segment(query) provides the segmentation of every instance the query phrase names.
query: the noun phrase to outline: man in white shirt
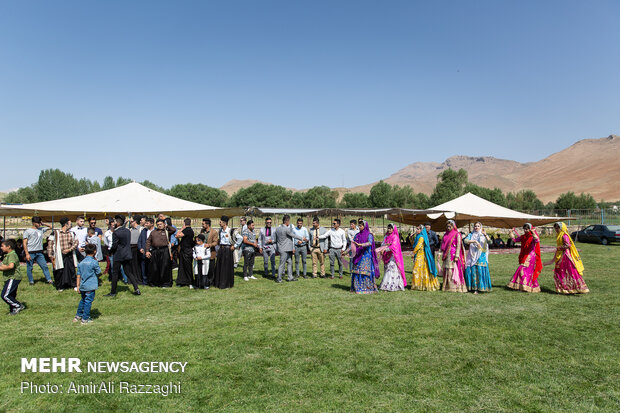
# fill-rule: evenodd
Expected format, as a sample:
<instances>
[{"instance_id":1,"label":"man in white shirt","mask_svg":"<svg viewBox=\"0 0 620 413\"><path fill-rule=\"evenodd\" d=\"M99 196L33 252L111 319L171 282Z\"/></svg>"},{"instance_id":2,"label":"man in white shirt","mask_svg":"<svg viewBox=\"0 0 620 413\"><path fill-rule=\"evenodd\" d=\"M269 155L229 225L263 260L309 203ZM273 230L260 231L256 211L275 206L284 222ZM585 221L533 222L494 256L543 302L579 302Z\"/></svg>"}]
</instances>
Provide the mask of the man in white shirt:
<instances>
[{"instance_id":1,"label":"man in white shirt","mask_svg":"<svg viewBox=\"0 0 620 413\"><path fill-rule=\"evenodd\" d=\"M294 243L294 247L293 251L295 259L295 268L297 279L300 275L300 270L299 266L300 260L303 268L303 277L304 279L308 278L307 273L306 261L308 252L308 241L299 240L297 239ZM308 230L303 226L303 219L298 217L296 226L297 227L293 228L293 233L308 240L310 237Z\"/></svg>"},{"instance_id":2,"label":"man in white shirt","mask_svg":"<svg viewBox=\"0 0 620 413\"><path fill-rule=\"evenodd\" d=\"M76 226L70 229L70 230L75 236L78 241L78 246L77 251L78 253L76 254L78 262L80 262L86 257L84 248L87 242L86 241L88 234L87 235L88 228L84 224L85 221L83 216L82 218L81 216L76 218Z\"/></svg>"},{"instance_id":3,"label":"man in white shirt","mask_svg":"<svg viewBox=\"0 0 620 413\"><path fill-rule=\"evenodd\" d=\"M347 237L345 231L340 228L340 219L337 218L333 220L332 228L323 235L318 238L323 239L327 238L329 241L329 251L331 278L332 280L334 277L334 269L335 265L334 260L338 260L339 270L339 278L343 278L342 257L342 253L346 250L347 244Z\"/></svg>"},{"instance_id":4,"label":"man in white shirt","mask_svg":"<svg viewBox=\"0 0 620 413\"><path fill-rule=\"evenodd\" d=\"M355 249L353 243L355 237L360 231L357 226L357 220L350 220L350 228L346 230L347 235L348 245L347 249L349 256L349 270L351 274L352 272L353 262L353 258L355 254Z\"/></svg>"}]
</instances>

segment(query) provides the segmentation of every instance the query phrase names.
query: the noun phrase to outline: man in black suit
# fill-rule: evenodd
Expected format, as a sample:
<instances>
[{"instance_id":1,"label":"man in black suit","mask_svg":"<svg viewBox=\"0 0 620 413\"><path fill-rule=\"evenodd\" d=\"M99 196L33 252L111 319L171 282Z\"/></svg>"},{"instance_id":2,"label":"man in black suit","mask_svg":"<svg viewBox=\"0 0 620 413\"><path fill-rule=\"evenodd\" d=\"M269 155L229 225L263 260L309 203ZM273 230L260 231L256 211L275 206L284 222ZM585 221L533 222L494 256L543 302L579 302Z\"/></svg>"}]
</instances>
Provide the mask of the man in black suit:
<instances>
[{"instance_id":1,"label":"man in black suit","mask_svg":"<svg viewBox=\"0 0 620 413\"><path fill-rule=\"evenodd\" d=\"M110 252L113 257L113 263L111 285L111 289L110 293L104 296L112 297L116 296L117 286L121 265L134 289L134 295L139 295L141 294L136 281L136 276L133 272L131 266L132 255L131 244L131 234L129 230L124 227L125 219L124 215L115 215L116 228L112 236L112 244L110 248Z\"/></svg>"}]
</instances>

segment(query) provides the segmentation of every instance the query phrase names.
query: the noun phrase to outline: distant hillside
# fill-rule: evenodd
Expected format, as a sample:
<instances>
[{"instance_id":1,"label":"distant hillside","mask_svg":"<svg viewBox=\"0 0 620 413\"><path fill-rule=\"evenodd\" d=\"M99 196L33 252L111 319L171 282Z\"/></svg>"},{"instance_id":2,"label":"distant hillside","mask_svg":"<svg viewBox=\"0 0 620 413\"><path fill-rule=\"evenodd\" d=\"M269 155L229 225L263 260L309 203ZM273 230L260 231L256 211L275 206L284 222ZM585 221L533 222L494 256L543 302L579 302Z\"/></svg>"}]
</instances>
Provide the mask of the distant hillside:
<instances>
[{"instance_id":1,"label":"distant hillside","mask_svg":"<svg viewBox=\"0 0 620 413\"><path fill-rule=\"evenodd\" d=\"M463 168L468 172L469 180L478 185L491 188L497 187L506 192L512 192L524 189L532 189L543 202L555 201L560 194L568 191L590 193L598 200L620 200L620 136L611 135L605 138L581 140L565 149L537 162L523 163L486 156L475 157L458 155L450 157L442 163L432 162L414 162L382 180L393 185L411 185L415 191L430 194L435 186L438 174L449 168L457 170ZM221 188L230 194L241 188L249 186L260 181L250 180L232 180ZM358 192L369 193L371 187L379 181L351 188L335 188L341 195L348 192Z\"/></svg>"}]
</instances>

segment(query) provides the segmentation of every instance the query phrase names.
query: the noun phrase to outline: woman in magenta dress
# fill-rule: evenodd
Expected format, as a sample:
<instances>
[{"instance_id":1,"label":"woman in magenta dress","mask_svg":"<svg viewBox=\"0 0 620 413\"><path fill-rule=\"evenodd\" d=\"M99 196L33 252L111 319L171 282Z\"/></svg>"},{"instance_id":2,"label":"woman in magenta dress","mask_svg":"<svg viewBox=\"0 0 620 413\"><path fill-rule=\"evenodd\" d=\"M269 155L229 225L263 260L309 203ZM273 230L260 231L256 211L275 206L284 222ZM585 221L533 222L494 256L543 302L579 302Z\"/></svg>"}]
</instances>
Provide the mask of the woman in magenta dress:
<instances>
[{"instance_id":1,"label":"woman in magenta dress","mask_svg":"<svg viewBox=\"0 0 620 413\"><path fill-rule=\"evenodd\" d=\"M519 265L507 287L513 289L528 292L540 292L540 287L537 280L542 268L539 236L531 224L527 223L523 225L524 234L515 238L516 232L514 228L510 232L510 237L516 242L521 242L521 249L519 257Z\"/></svg>"},{"instance_id":2,"label":"woman in magenta dress","mask_svg":"<svg viewBox=\"0 0 620 413\"><path fill-rule=\"evenodd\" d=\"M387 291L400 291L404 290L407 284L404 268L404 262L400 242L400 238L397 227L390 223L387 228L387 232L381 247L376 251L381 253L385 268L383 280L380 285L379 289Z\"/></svg>"},{"instance_id":3,"label":"woman in magenta dress","mask_svg":"<svg viewBox=\"0 0 620 413\"><path fill-rule=\"evenodd\" d=\"M584 267L578 252L569 234L565 223L555 223L554 228L556 232L556 243L557 247L554 259L544 264L547 265L555 264L554 273L554 277L556 292L562 294L573 294L588 293L589 289L582 277L584 269Z\"/></svg>"},{"instance_id":4,"label":"woman in magenta dress","mask_svg":"<svg viewBox=\"0 0 620 413\"><path fill-rule=\"evenodd\" d=\"M441 251L443 263L442 268L443 278L442 291L459 292L468 292L464 276L465 264L465 254L461 235L457 228L455 221L449 220L446 227L446 232L442 240Z\"/></svg>"}]
</instances>

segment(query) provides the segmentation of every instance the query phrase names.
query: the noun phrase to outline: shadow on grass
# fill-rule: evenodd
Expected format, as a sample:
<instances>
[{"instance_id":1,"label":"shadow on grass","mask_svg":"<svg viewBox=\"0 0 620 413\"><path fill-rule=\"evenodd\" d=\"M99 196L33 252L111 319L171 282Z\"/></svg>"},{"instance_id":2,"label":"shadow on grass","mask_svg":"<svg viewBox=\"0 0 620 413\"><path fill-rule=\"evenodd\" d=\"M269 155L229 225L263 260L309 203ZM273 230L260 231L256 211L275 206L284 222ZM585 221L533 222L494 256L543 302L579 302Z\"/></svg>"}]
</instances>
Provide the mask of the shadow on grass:
<instances>
[{"instance_id":1,"label":"shadow on grass","mask_svg":"<svg viewBox=\"0 0 620 413\"><path fill-rule=\"evenodd\" d=\"M348 291L350 290L350 286L346 285L338 284L332 284L331 287L334 288L335 288Z\"/></svg>"},{"instance_id":2,"label":"shadow on grass","mask_svg":"<svg viewBox=\"0 0 620 413\"><path fill-rule=\"evenodd\" d=\"M91 307L90 318L94 320L99 318L101 315L100 311L97 309L92 309Z\"/></svg>"}]
</instances>

